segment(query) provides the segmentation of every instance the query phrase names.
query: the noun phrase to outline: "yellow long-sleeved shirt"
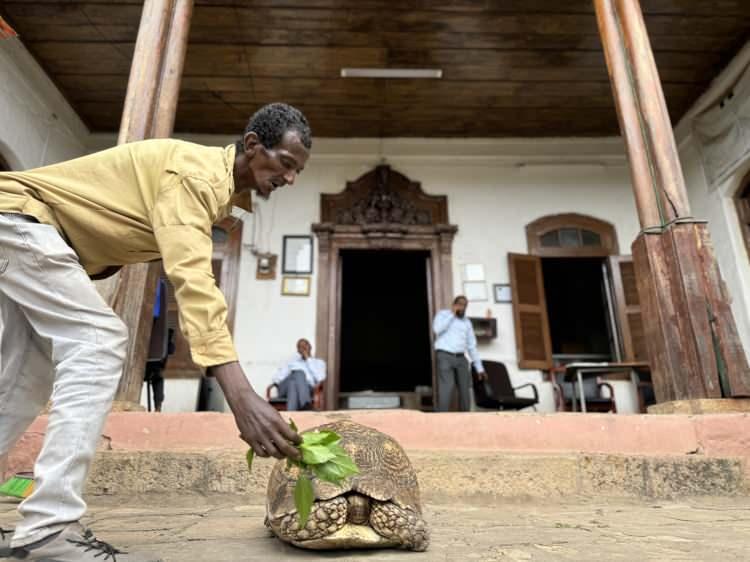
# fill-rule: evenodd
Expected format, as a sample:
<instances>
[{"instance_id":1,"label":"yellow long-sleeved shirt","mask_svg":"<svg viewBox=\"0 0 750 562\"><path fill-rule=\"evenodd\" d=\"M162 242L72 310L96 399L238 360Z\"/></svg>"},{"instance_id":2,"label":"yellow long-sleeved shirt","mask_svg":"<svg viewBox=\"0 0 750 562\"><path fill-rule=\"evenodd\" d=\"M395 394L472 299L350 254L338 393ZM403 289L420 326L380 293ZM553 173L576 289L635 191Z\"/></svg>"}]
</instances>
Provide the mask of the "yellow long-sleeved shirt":
<instances>
[{"instance_id":1,"label":"yellow long-sleeved shirt","mask_svg":"<svg viewBox=\"0 0 750 562\"><path fill-rule=\"evenodd\" d=\"M69 161L24 172L0 173L0 212L17 212L29 215L56 228L74 249L87 273L95 278L117 266L162 259L166 273L174 287L180 315L181 328L189 343L193 360L204 367L235 361L237 356L226 322L227 310L225 298L216 285L211 269L212 247L211 228L214 223L229 215L234 187L233 173L235 150L233 145L224 148L208 147L171 139L160 139L130 143Z\"/></svg>"}]
</instances>

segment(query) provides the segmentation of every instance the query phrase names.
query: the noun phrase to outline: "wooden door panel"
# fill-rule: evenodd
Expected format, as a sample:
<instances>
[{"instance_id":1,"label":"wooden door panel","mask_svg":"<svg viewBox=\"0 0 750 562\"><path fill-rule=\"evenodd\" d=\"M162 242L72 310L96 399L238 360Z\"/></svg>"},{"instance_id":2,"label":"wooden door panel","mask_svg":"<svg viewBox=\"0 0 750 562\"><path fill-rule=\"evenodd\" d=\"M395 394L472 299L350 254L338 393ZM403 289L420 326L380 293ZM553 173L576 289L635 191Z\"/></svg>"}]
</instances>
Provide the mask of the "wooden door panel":
<instances>
[{"instance_id":1,"label":"wooden door panel","mask_svg":"<svg viewBox=\"0 0 750 562\"><path fill-rule=\"evenodd\" d=\"M550 331L541 265L541 259L537 256L509 254L509 262L517 353L520 369L548 369L552 367L552 355Z\"/></svg>"},{"instance_id":2,"label":"wooden door panel","mask_svg":"<svg viewBox=\"0 0 750 562\"><path fill-rule=\"evenodd\" d=\"M611 256L609 260L609 265L618 326L620 332L621 346L624 361L648 361L648 357L644 327L636 280L635 267L631 256Z\"/></svg>"}]
</instances>

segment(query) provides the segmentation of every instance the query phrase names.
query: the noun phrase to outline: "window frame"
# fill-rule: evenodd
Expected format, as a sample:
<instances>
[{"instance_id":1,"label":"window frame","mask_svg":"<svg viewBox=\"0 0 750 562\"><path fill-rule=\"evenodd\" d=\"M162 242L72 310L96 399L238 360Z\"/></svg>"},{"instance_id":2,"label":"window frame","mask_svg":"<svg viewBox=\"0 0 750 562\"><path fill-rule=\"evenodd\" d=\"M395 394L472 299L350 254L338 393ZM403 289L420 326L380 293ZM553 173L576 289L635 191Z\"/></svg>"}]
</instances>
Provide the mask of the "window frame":
<instances>
[{"instance_id":1,"label":"window frame","mask_svg":"<svg viewBox=\"0 0 750 562\"><path fill-rule=\"evenodd\" d=\"M619 255L619 251L615 228L611 223L589 216L572 213L567 214L549 215L536 220L527 225L526 230L528 250L529 254L544 257L605 257L613 255ZM601 242L600 246L542 246L542 237L547 234L562 229L576 229L580 231L587 230L598 235Z\"/></svg>"}]
</instances>

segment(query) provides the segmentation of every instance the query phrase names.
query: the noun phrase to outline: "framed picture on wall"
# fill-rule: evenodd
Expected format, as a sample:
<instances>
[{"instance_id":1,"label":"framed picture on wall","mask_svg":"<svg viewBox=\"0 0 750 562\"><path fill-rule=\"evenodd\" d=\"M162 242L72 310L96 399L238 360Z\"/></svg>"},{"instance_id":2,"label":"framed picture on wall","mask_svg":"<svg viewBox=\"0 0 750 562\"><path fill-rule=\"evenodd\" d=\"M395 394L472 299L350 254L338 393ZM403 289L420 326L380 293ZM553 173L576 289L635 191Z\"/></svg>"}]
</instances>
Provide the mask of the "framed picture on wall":
<instances>
[{"instance_id":1,"label":"framed picture on wall","mask_svg":"<svg viewBox=\"0 0 750 562\"><path fill-rule=\"evenodd\" d=\"M313 243L312 236L306 235L287 235L283 237L283 247L282 274L301 275L310 275L313 271Z\"/></svg>"},{"instance_id":2,"label":"framed picture on wall","mask_svg":"<svg viewBox=\"0 0 750 562\"><path fill-rule=\"evenodd\" d=\"M494 284L493 289L494 303L512 303L512 295L511 288L510 284Z\"/></svg>"},{"instance_id":3,"label":"framed picture on wall","mask_svg":"<svg viewBox=\"0 0 750 562\"><path fill-rule=\"evenodd\" d=\"M310 296L310 277L290 276L284 276L282 280L282 295L287 296Z\"/></svg>"},{"instance_id":4,"label":"framed picture on wall","mask_svg":"<svg viewBox=\"0 0 750 562\"><path fill-rule=\"evenodd\" d=\"M478 264L464 264L463 268L464 282L478 282L485 281L485 275L484 268L483 264Z\"/></svg>"},{"instance_id":5,"label":"framed picture on wall","mask_svg":"<svg viewBox=\"0 0 750 562\"><path fill-rule=\"evenodd\" d=\"M483 281L479 282L463 282L464 294L469 302L480 302L489 300L488 299L486 282Z\"/></svg>"}]
</instances>

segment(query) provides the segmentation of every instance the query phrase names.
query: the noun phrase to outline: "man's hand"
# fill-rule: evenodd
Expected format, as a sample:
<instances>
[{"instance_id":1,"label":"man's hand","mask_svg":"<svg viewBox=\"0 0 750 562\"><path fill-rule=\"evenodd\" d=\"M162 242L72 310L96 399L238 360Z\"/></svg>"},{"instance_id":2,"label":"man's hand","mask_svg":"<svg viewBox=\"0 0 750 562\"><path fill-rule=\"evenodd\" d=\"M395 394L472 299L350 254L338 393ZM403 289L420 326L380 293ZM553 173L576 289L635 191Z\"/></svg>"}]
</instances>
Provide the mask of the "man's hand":
<instances>
[{"instance_id":1,"label":"man's hand","mask_svg":"<svg viewBox=\"0 0 750 562\"><path fill-rule=\"evenodd\" d=\"M242 439L250 445L258 456L262 457L291 458L297 460L300 452L293 446L302 442L299 435L293 431L273 407L253 390L238 362L210 367L211 374L216 377L223 391L234 417Z\"/></svg>"},{"instance_id":2,"label":"man's hand","mask_svg":"<svg viewBox=\"0 0 750 562\"><path fill-rule=\"evenodd\" d=\"M476 373L475 376L476 380L480 381L484 381L488 380L488 376L487 376L486 372L482 371L484 372Z\"/></svg>"}]
</instances>

